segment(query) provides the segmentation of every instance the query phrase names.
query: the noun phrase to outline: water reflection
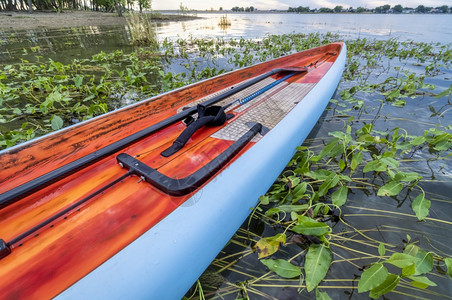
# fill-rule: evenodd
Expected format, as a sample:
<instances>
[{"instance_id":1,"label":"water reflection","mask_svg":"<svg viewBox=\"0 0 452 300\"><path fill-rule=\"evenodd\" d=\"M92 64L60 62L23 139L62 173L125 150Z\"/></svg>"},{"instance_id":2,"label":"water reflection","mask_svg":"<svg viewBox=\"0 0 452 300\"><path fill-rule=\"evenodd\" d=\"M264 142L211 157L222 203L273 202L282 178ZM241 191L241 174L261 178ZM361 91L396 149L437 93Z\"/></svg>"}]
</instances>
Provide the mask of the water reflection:
<instances>
[{"instance_id":1,"label":"water reflection","mask_svg":"<svg viewBox=\"0 0 452 300\"><path fill-rule=\"evenodd\" d=\"M346 38L356 38L361 37L383 39L392 37L404 40L413 40L425 42L438 42L447 43L452 42L452 32L450 28L451 15L381 15L341 14L286 14L256 13L250 14L230 13L227 18L231 21L231 26L219 26L220 21L224 14L212 13L199 13L200 18L191 21L158 23L156 27L157 34L159 39L169 38L174 39L192 36L202 38L216 37L235 38L261 38L268 34L283 34L295 32L304 33L318 32L323 33L331 32L340 34ZM0 63L7 63L17 62L21 59L34 60L36 55L40 55L40 50L44 56L66 63L75 58L88 58L101 51L110 52L120 49L127 53L132 49L130 45L130 34L125 26L87 26L86 27L55 29L38 28L27 30L0 30Z\"/></svg>"},{"instance_id":2,"label":"water reflection","mask_svg":"<svg viewBox=\"0 0 452 300\"><path fill-rule=\"evenodd\" d=\"M378 14L304 14L256 13L248 14L232 13L227 16L233 22L227 33L227 37L236 38L260 38L267 34L283 34L295 32L306 33L318 32L322 33L331 32L338 33L353 38L361 37L374 38L384 38L393 37L405 40L413 40L425 42L452 42L452 33L449 29L452 15L398 15L390 14L384 15ZM216 26L223 14L213 13L198 13L199 19L183 23L183 31L180 30L181 25L175 22L165 24L159 28L158 33L161 37L175 38L192 36L197 37L211 37L224 36L224 32Z\"/></svg>"},{"instance_id":3,"label":"water reflection","mask_svg":"<svg viewBox=\"0 0 452 300\"><path fill-rule=\"evenodd\" d=\"M0 31L0 39L2 46L2 51L0 51L0 63L13 63L25 59L31 61L37 60L36 56L44 56L63 63L68 63L75 58L88 58L102 51L107 52L111 52L120 49L126 52L131 50L129 34L124 26L88 26L84 27L55 29L40 28L24 30L10 30Z\"/></svg>"}]
</instances>

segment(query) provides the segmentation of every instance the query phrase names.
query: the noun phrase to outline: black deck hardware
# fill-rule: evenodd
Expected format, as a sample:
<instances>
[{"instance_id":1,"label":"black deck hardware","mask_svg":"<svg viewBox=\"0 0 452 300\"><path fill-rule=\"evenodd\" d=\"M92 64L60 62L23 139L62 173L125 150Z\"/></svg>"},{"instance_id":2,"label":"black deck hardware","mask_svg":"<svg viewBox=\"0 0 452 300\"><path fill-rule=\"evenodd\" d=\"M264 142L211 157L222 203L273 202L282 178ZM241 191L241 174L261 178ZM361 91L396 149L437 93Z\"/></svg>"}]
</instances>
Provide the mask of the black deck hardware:
<instances>
[{"instance_id":1,"label":"black deck hardware","mask_svg":"<svg viewBox=\"0 0 452 300\"><path fill-rule=\"evenodd\" d=\"M171 178L150 167L144 163L125 153L122 153L117 156L117 160L122 167L127 169L133 174L138 176L167 194L174 196L183 196L193 191L199 187L210 178L251 141L254 136L261 131L262 127L261 123L256 123L254 126L223 152L214 159L194 173L184 178L180 179Z\"/></svg>"},{"instance_id":2,"label":"black deck hardware","mask_svg":"<svg viewBox=\"0 0 452 300\"><path fill-rule=\"evenodd\" d=\"M170 147L161 152L161 156L168 157L176 153L183 148L183 147L194 133L204 126L208 126L210 127L223 125L227 121L227 116L222 106L213 106L205 107L204 105L198 104L197 108L198 114L198 118L194 121L189 124L185 129L176 139Z\"/></svg>"},{"instance_id":3,"label":"black deck hardware","mask_svg":"<svg viewBox=\"0 0 452 300\"><path fill-rule=\"evenodd\" d=\"M87 167L98 161L119 151L154 133L180 121L181 121L197 112L197 107L195 106L174 115L151 126L120 140L56 169L27 182L1 194L0 195L0 209L4 208L33 193L64 178L69 175ZM280 72L307 72L307 67L293 67L291 68L281 68L275 69L237 86L224 93L210 99L201 104L205 106L210 106L236 93L245 89L270 76Z\"/></svg>"},{"instance_id":4,"label":"black deck hardware","mask_svg":"<svg viewBox=\"0 0 452 300\"><path fill-rule=\"evenodd\" d=\"M0 259L2 259L4 257L8 256L11 252L10 246L2 239L0 239Z\"/></svg>"}]
</instances>

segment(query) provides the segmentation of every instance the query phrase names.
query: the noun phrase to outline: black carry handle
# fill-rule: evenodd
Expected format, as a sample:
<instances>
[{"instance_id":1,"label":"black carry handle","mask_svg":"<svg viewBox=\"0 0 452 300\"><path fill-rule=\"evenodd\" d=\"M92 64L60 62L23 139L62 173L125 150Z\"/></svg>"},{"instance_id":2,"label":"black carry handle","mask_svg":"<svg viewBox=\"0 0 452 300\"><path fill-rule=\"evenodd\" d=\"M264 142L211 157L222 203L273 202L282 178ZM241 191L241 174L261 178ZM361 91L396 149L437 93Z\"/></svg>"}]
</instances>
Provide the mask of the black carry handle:
<instances>
[{"instance_id":1,"label":"black carry handle","mask_svg":"<svg viewBox=\"0 0 452 300\"><path fill-rule=\"evenodd\" d=\"M186 177L181 179L171 178L150 167L144 163L125 153L122 153L117 156L117 160L122 167L127 169L134 174L138 176L167 194L174 196L183 196L193 191L199 187L210 178L251 141L254 136L261 131L262 127L261 123L256 123L242 136L240 138L214 159L197 171Z\"/></svg>"},{"instance_id":2,"label":"black carry handle","mask_svg":"<svg viewBox=\"0 0 452 300\"><path fill-rule=\"evenodd\" d=\"M204 126L219 126L223 125L227 121L227 117L222 106L214 106L206 107L200 103L197 107L198 113L198 118L194 121L189 124L184 130L176 139L170 147L160 153L163 157L168 157L179 151L188 141L193 134L198 130Z\"/></svg>"}]
</instances>

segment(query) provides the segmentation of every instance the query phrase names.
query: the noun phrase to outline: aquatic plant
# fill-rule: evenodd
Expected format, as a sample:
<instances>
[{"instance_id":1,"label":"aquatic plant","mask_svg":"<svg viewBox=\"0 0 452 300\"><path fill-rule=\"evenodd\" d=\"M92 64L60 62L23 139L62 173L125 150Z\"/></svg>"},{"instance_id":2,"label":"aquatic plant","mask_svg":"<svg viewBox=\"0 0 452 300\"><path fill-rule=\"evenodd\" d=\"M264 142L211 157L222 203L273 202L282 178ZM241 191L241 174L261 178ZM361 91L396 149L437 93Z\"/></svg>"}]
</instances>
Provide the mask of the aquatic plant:
<instances>
[{"instance_id":1,"label":"aquatic plant","mask_svg":"<svg viewBox=\"0 0 452 300\"><path fill-rule=\"evenodd\" d=\"M228 19L227 15L225 15L220 17L220 20L218 24L220 26L226 27L231 26L231 22L230 19Z\"/></svg>"},{"instance_id":2,"label":"aquatic plant","mask_svg":"<svg viewBox=\"0 0 452 300\"><path fill-rule=\"evenodd\" d=\"M95 116L124 105L123 98L127 97L126 103L138 100L147 95L154 95L161 92L160 84L155 81L160 69L159 58L152 48L145 50L139 50L127 55L120 51L116 51L108 54L101 52L90 59L74 60L69 64L63 64L50 59L46 62L32 63L24 59L20 64L3 66L0 78L0 148L6 148L46 133Z\"/></svg>"},{"instance_id":3,"label":"aquatic plant","mask_svg":"<svg viewBox=\"0 0 452 300\"><path fill-rule=\"evenodd\" d=\"M130 12L126 14L127 27L129 31L131 38L131 43L134 45L157 45L157 37L155 29L155 24L151 21L152 15L150 14L145 14Z\"/></svg>"}]
</instances>

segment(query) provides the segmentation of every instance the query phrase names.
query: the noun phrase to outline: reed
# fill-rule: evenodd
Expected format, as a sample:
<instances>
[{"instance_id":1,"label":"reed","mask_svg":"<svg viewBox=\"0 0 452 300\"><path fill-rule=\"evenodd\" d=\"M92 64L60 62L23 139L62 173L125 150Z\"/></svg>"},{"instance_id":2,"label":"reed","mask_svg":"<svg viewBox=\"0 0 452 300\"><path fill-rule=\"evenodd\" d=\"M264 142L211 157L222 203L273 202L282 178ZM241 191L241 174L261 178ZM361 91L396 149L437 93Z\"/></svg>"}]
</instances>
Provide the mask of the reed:
<instances>
[{"instance_id":1,"label":"reed","mask_svg":"<svg viewBox=\"0 0 452 300\"><path fill-rule=\"evenodd\" d=\"M131 37L131 44L136 45L155 45L157 42L157 38L155 30L155 26L153 22L152 23L152 18L150 14L142 14L131 12L126 15L127 26Z\"/></svg>"},{"instance_id":2,"label":"reed","mask_svg":"<svg viewBox=\"0 0 452 300\"><path fill-rule=\"evenodd\" d=\"M218 25L221 26L231 26L231 22L228 18L227 15L225 15L221 17L219 22Z\"/></svg>"}]
</instances>

